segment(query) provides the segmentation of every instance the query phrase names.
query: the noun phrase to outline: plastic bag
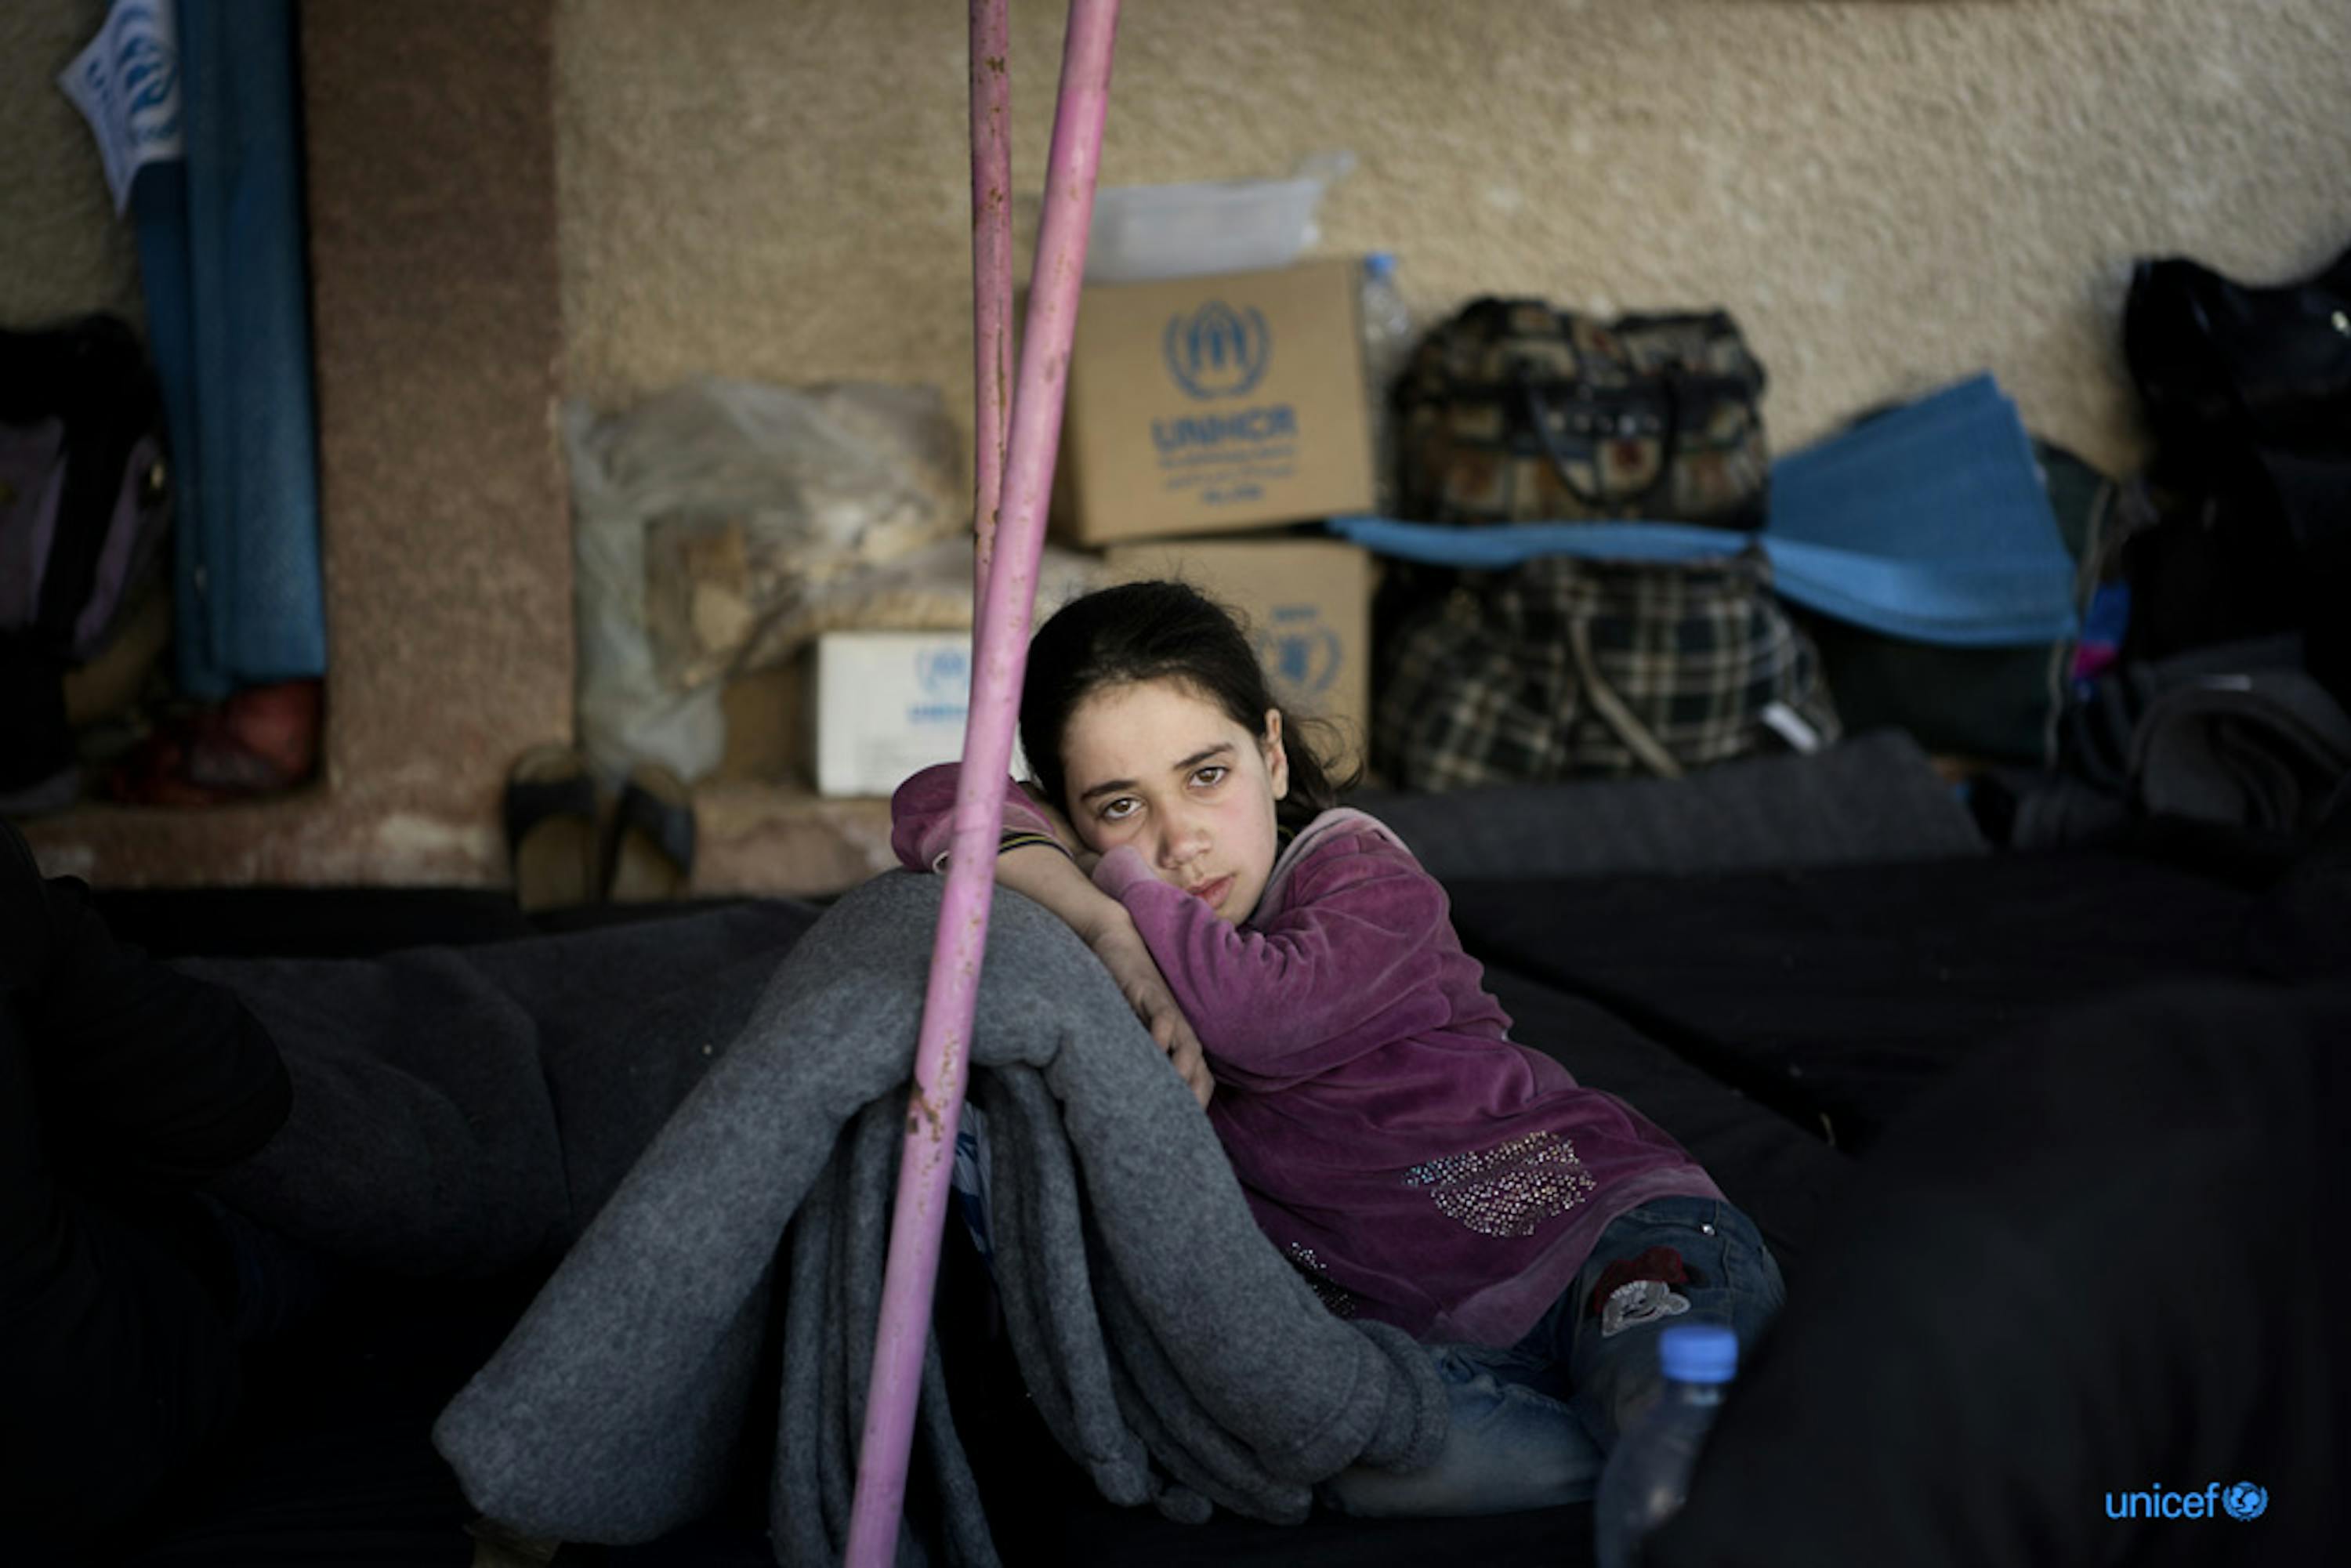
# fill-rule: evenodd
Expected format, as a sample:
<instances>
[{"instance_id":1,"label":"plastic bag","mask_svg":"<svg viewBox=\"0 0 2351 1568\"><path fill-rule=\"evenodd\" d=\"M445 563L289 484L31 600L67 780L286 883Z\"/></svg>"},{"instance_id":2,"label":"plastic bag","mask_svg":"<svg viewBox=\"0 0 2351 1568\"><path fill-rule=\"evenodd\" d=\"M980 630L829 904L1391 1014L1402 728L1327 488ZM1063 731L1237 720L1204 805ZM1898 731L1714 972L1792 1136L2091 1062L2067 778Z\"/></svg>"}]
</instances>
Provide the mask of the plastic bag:
<instances>
[{"instance_id":1,"label":"plastic bag","mask_svg":"<svg viewBox=\"0 0 2351 1568\"><path fill-rule=\"evenodd\" d=\"M720 695L726 679L783 664L822 632L845 629L948 630L973 624L972 549L959 442L936 389L852 383L799 389L708 379L689 382L611 417L577 403L567 406L563 426L573 481L580 741L598 770L617 777L632 760L658 760L691 782L716 769L726 745ZM1040 563L1038 616L1105 580L1095 559L1048 547Z\"/></svg>"},{"instance_id":2,"label":"plastic bag","mask_svg":"<svg viewBox=\"0 0 2351 1568\"><path fill-rule=\"evenodd\" d=\"M1354 155L1343 151L1309 155L1288 178L1106 187L1098 192L1092 217L1085 277L1088 283L1123 283L1286 267L1319 241L1315 213L1325 191L1353 169Z\"/></svg>"},{"instance_id":3,"label":"plastic bag","mask_svg":"<svg viewBox=\"0 0 2351 1568\"><path fill-rule=\"evenodd\" d=\"M644 529L626 491L608 476L595 444L601 423L593 409L575 402L565 406L562 427L572 487L578 730L580 744L597 770L615 778L638 759L661 763L690 783L713 771L724 751L725 724L718 688L675 692L659 681L644 624Z\"/></svg>"},{"instance_id":4,"label":"plastic bag","mask_svg":"<svg viewBox=\"0 0 2351 1568\"><path fill-rule=\"evenodd\" d=\"M799 389L705 378L693 381L611 417L577 404L566 408L565 431L573 484L581 742L599 769L616 774L635 759L659 760L690 782L716 768L726 739L718 696L725 677L786 657L797 643L770 630L806 621L840 586L858 584L861 573L966 533L968 511L956 435L935 388L851 383Z\"/></svg>"}]
</instances>

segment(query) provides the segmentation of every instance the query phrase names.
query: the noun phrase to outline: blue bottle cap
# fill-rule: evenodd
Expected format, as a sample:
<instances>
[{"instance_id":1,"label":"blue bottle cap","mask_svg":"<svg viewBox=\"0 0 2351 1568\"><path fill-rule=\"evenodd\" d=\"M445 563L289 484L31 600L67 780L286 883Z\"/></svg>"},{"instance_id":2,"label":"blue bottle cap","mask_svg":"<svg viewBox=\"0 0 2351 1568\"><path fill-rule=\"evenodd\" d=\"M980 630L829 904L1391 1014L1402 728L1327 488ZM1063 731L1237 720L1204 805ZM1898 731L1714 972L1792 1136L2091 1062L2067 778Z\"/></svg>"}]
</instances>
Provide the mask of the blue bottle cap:
<instances>
[{"instance_id":1,"label":"blue bottle cap","mask_svg":"<svg viewBox=\"0 0 2351 1568\"><path fill-rule=\"evenodd\" d=\"M1395 267L1395 256L1390 252L1373 252L1364 256L1364 267L1367 276L1376 279L1387 279L1393 277Z\"/></svg>"},{"instance_id":2,"label":"blue bottle cap","mask_svg":"<svg viewBox=\"0 0 2351 1568\"><path fill-rule=\"evenodd\" d=\"M1738 1343L1734 1331L1719 1325L1698 1324L1668 1327L1659 1336L1659 1354L1664 1375L1671 1380L1704 1384L1720 1384L1731 1381L1737 1370Z\"/></svg>"}]
</instances>

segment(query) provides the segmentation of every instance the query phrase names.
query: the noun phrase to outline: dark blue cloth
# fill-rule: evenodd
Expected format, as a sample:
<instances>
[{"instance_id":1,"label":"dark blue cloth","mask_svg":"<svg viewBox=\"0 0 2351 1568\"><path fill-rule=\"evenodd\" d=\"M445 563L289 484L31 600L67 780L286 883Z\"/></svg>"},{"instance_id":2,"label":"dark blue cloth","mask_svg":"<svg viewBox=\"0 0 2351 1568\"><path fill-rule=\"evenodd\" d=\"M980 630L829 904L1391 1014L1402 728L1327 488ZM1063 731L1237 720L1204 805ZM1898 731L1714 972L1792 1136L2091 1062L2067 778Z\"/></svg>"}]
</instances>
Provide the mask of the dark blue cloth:
<instances>
[{"instance_id":1,"label":"dark blue cloth","mask_svg":"<svg viewBox=\"0 0 2351 1568\"><path fill-rule=\"evenodd\" d=\"M175 475L175 655L181 686L196 697L219 698L242 686L321 675L326 664L297 78L291 0L182 0L178 18L186 162L147 166L132 186L152 351L162 383Z\"/></svg>"}]
</instances>

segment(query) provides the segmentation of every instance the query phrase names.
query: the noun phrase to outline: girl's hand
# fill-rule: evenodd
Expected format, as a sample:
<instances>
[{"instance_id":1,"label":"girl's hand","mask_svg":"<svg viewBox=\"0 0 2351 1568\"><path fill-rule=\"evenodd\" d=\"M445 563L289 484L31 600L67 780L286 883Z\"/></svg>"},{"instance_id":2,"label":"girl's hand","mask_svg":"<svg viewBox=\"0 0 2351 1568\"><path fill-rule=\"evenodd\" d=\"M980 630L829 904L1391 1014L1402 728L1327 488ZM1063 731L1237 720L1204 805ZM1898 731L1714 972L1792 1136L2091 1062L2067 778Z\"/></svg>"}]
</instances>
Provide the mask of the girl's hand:
<instances>
[{"instance_id":1,"label":"girl's hand","mask_svg":"<svg viewBox=\"0 0 2351 1568\"><path fill-rule=\"evenodd\" d=\"M1214 1083L1197 1039L1123 905L1094 886L1089 873L1095 860L1059 812L1045 810L1048 824L1072 853L1069 860L1045 847L1017 848L998 857L996 880L1046 907L1077 933L1110 973L1121 993L1204 1107L1213 1094Z\"/></svg>"},{"instance_id":2,"label":"girl's hand","mask_svg":"<svg viewBox=\"0 0 2351 1568\"><path fill-rule=\"evenodd\" d=\"M1197 1038L1133 923L1121 909L1120 918L1104 921L1090 940L1090 946L1107 968L1123 996L1203 1107L1208 1104L1216 1086Z\"/></svg>"}]
</instances>

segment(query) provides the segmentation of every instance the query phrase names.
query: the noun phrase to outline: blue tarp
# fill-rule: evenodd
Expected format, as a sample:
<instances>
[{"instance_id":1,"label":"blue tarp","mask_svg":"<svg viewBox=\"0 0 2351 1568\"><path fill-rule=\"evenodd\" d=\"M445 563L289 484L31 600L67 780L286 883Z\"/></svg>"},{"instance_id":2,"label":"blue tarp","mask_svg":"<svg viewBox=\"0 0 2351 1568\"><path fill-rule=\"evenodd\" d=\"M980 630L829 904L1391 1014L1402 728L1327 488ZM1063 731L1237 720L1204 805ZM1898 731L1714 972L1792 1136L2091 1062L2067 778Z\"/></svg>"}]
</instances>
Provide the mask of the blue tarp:
<instances>
[{"instance_id":1,"label":"blue tarp","mask_svg":"<svg viewBox=\"0 0 2351 1568\"><path fill-rule=\"evenodd\" d=\"M1672 561L1718 557L1760 544L1772 561L1778 592L1791 602L1888 635L1950 646L1983 647L2047 643L2075 633L2074 564L2064 547L2022 420L1991 375L1981 375L1865 422L1773 464L1768 527L1759 536L1681 523L1570 522L1458 527L1364 517L1333 519L1332 529L1380 554L1433 564L1495 570L1553 552L1598 559Z\"/></svg>"}]
</instances>

